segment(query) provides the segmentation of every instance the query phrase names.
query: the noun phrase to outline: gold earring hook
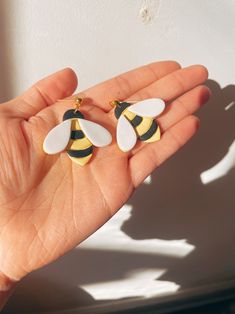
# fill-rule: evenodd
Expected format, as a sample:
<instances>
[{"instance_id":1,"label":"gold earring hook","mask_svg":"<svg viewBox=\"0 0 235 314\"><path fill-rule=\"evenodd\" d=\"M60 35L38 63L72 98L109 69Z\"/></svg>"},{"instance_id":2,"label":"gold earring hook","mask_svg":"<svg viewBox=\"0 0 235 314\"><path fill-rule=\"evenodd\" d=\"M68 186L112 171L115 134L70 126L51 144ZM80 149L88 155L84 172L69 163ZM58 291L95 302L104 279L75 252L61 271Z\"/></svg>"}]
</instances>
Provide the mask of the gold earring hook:
<instances>
[{"instance_id":1,"label":"gold earring hook","mask_svg":"<svg viewBox=\"0 0 235 314\"><path fill-rule=\"evenodd\" d=\"M120 103L118 100L113 100L109 102L110 106L114 108Z\"/></svg>"},{"instance_id":2,"label":"gold earring hook","mask_svg":"<svg viewBox=\"0 0 235 314\"><path fill-rule=\"evenodd\" d=\"M77 97L74 99L75 103L75 111L73 112L77 112L79 109L82 103L83 99L84 98L78 97Z\"/></svg>"},{"instance_id":3,"label":"gold earring hook","mask_svg":"<svg viewBox=\"0 0 235 314\"><path fill-rule=\"evenodd\" d=\"M74 97L76 98L72 97L74 98L59 99L56 101L61 102L65 102L72 101L76 104L74 105L75 107L74 113L75 111L76 113L79 109L81 105L84 98L83 98L79 96Z\"/></svg>"}]
</instances>

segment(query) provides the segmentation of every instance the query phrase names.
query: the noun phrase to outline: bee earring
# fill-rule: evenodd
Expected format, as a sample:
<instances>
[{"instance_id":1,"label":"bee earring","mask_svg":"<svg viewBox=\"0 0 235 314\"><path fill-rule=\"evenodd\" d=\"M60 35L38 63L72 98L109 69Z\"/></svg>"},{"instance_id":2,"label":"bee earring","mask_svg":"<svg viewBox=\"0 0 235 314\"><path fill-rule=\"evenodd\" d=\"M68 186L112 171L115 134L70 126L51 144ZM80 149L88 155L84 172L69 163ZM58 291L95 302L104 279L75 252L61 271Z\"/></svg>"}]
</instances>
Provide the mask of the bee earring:
<instances>
[{"instance_id":1,"label":"bee earring","mask_svg":"<svg viewBox=\"0 0 235 314\"><path fill-rule=\"evenodd\" d=\"M109 103L114 107L114 112L115 116L118 120L116 138L117 136L117 143L120 149L125 152L129 151L136 145L137 138L142 141L147 142L154 142L159 140L161 136L160 128L156 122L155 118L161 114L165 107L165 103L162 99L158 98L154 98L136 102L130 101L126 102L122 102L115 100Z\"/></svg>"},{"instance_id":2,"label":"bee earring","mask_svg":"<svg viewBox=\"0 0 235 314\"><path fill-rule=\"evenodd\" d=\"M54 154L59 153L65 150L67 151L67 153L71 160L77 163L82 166L88 163L92 156L93 150L93 145L97 147L103 147L108 145L111 143L112 139L111 135L105 128L98 124L84 119L84 115L80 111L79 109L82 102L82 98L77 97L75 100L75 109L71 109L65 112L63 118L63 122L53 128L47 135L44 141L43 146L43 150L48 154Z\"/></svg>"}]
</instances>

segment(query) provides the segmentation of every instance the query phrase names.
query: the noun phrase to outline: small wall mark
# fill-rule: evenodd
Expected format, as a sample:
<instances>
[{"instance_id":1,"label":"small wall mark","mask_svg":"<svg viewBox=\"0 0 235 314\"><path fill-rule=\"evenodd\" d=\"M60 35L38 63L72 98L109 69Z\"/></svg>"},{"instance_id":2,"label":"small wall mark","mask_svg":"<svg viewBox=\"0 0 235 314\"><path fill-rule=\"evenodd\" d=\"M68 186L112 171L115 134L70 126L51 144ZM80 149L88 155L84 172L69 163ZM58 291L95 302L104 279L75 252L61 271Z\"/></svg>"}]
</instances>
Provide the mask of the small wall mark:
<instances>
[{"instance_id":1,"label":"small wall mark","mask_svg":"<svg viewBox=\"0 0 235 314\"><path fill-rule=\"evenodd\" d=\"M159 10L160 4L160 0L143 0L141 7L139 11L139 18L142 20L143 24L149 24L157 17Z\"/></svg>"}]
</instances>

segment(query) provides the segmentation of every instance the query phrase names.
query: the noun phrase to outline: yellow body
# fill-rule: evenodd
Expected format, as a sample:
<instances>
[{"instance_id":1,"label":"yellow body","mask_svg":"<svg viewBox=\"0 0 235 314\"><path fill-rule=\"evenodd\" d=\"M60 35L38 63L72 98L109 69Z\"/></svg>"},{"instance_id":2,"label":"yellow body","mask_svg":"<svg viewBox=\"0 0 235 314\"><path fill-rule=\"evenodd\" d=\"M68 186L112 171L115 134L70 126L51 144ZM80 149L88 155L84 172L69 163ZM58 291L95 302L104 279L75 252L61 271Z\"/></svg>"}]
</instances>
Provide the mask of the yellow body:
<instances>
[{"instance_id":1,"label":"yellow body","mask_svg":"<svg viewBox=\"0 0 235 314\"><path fill-rule=\"evenodd\" d=\"M70 139L70 140L66 149L69 150L82 150L92 146L92 144L86 136L84 138L78 139ZM85 157L80 158L74 157L70 157L72 156L68 155L71 160L77 163L81 166L83 166L87 163L88 163L92 156L92 152L91 154ZM73 119L71 125L71 131L80 130L81 130L81 128L79 124L77 119Z\"/></svg>"},{"instance_id":2,"label":"yellow body","mask_svg":"<svg viewBox=\"0 0 235 314\"><path fill-rule=\"evenodd\" d=\"M135 128L136 132L138 136L141 136L147 132L151 126L152 122L153 122L153 118L146 117L142 117L143 119L141 123L137 126ZM154 142L160 140L161 134L159 126L158 127L155 133L147 140L144 142ZM130 121L134 119L136 116L137 115L131 112L126 109L122 114Z\"/></svg>"}]
</instances>

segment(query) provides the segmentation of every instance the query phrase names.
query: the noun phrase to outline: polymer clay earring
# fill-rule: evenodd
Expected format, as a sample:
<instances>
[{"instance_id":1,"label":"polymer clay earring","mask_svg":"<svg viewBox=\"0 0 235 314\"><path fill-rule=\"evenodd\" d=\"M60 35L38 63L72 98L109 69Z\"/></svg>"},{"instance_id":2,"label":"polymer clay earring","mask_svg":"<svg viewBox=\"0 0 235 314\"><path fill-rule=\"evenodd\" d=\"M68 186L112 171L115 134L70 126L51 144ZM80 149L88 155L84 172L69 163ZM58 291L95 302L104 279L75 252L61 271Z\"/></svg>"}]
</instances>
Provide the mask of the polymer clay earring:
<instances>
[{"instance_id":1,"label":"polymer clay earring","mask_svg":"<svg viewBox=\"0 0 235 314\"><path fill-rule=\"evenodd\" d=\"M116 136L118 145L120 149L124 152L128 152L135 146L137 139L148 143L158 141L161 136L160 128L156 122L155 118L161 114L165 107L165 103L162 99L158 98L154 98L137 102L133 101L126 102L122 102L115 100L109 103L115 108L114 111L115 117L118 119Z\"/></svg>"},{"instance_id":2,"label":"polymer clay earring","mask_svg":"<svg viewBox=\"0 0 235 314\"><path fill-rule=\"evenodd\" d=\"M112 142L112 137L108 130L96 123L86 120L85 119L83 114L78 110L82 102L82 98L77 97L75 100L75 109L71 109L65 112L63 116L63 122L53 128L47 135L44 141L43 146L43 150L48 154L54 154L59 153L66 150L68 155L71 160L82 166L88 163L92 156L93 150L93 146L99 147L103 147L108 145Z\"/></svg>"}]
</instances>

